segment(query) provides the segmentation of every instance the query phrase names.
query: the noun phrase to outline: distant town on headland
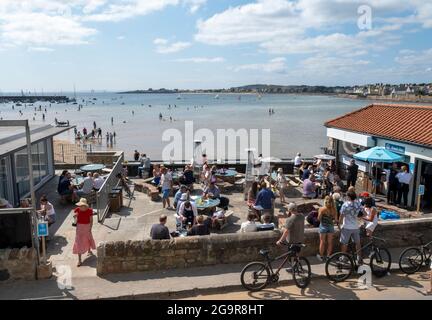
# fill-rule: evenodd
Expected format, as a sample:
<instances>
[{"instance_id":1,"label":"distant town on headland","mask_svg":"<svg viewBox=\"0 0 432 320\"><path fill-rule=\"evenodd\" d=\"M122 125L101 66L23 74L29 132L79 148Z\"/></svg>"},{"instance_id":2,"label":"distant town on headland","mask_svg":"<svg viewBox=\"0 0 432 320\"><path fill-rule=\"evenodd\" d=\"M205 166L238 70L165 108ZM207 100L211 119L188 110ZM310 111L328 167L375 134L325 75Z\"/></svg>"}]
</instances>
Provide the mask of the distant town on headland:
<instances>
[{"instance_id":1,"label":"distant town on headland","mask_svg":"<svg viewBox=\"0 0 432 320\"><path fill-rule=\"evenodd\" d=\"M169 89L162 88L158 89L137 90L133 91L118 92L122 94L146 94L175 93L179 94L184 93L236 93L240 94L244 93L267 94L313 94L336 95L351 98L365 98L384 99L407 100L432 100L432 83L410 84L400 84L396 85L378 83L358 86L319 86L297 85L272 85L258 84L235 87L227 89L209 89L191 90Z\"/></svg>"}]
</instances>

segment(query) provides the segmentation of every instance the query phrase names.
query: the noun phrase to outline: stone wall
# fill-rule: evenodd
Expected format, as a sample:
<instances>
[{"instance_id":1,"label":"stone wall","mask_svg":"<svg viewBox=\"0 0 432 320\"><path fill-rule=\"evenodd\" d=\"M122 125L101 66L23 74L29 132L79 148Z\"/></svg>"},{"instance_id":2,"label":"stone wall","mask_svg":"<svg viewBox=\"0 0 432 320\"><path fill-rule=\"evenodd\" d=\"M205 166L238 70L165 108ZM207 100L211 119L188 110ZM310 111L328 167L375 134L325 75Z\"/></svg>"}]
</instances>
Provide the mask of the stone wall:
<instances>
[{"instance_id":1,"label":"stone wall","mask_svg":"<svg viewBox=\"0 0 432 320\"><path fill-rule=\"evenodd\" d=\"M36 280L37 256L36 249L24 247L20 249L0 249L0 283L4 281L13 280Z\"/></svg>"},{"instance_id":2,"label":"stone wall","mask_svg":"<svg viewBox=\"0 0 432 320\"><path fill-rule=\"evenodd\" d=\"M229 263L244 263L260 258L259 249L268 248L275 254L282 252L283 248L276 247L275 243L280 236L280 231L266 231L268 232L224 234L217 234L208 236L175 238L170 240L156 241L152 240L134 241L122 241L99 243L97 250L98 259L96 272L100 275L112 273L139 272L143 271L193 267ZM427 240L432 240L432 218L424 218L419 220L384 221L376 230L375 235L386 239L388 248L403 247L419 244L418 233L423 233ZM306 229L305 234L307 247L301 253L306 256L314 255L318 252L319 238L317 229ZM339 248L338 233L334 238L335 250ZM394 261L399 257L393 257Z\"/></svg>"},{"instance_id":3,"label":"stone wall","mask_svg":"<svg viewBox=\"0 0 432 320\"><path fill-rule=\"evenodd\" d=\"M87 153L87 159L89 163L94 163L103 164L107 166L108 167L112 167L113 165L118 159L121 156L122 152L111 151L96 151Z\"/></svg>"}]
</instances>

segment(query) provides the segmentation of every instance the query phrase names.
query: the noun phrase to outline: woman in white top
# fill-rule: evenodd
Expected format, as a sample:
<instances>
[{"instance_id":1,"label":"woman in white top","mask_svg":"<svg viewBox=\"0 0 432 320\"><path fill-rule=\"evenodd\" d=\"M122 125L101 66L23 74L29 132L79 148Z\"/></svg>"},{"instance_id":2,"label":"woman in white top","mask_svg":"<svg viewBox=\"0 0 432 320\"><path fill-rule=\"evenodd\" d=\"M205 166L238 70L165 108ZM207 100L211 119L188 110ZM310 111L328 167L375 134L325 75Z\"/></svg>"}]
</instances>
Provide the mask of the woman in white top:
<instances>
[{"instance_id":1,"label":"woman in white top","mask_svg":"<svg viewBox=\"0 0 432 320\"><path fill-rule=\"evenodd\" d=\"M37 212L42 215L47 222L48 220L48 226L52 225L56 220L56 214L55 210L53 206L48 200L45 195L41 197L40 201L41 209Z\"/></svg>"},{"instance_id":2,"label":"woman in white top","mask_svg":"<svg viewBox=\"0 0 432 320\"><path fill-rule=\"evenodd\" d=\"M256 215L253 213L249 213L248 217L248 221L242 223L240 231L243 232L256 232L258 224L255 221Z\"/></svg>"},{"instance_id":3,"label":"woman in white top","mask_svg":"<svg viewBox=\"0 0 432 320\"><path fill-rule=\"evenodd\" d=\"M279 168L276 180L277 182L277 189L278 189L281 202L281 203L285 203L285 195L284 193L287 186L287 181L282 168Z\"/></svg>"},{"instance_id":4,"label":"woman in white top","mask_svg":"<svg viewBox=\"0 0 432 320\"><path fill-rule=\"evenodd\" d=\"M362 217L365 222L366 233L369 238L373 233L378 223L378 213L376 207L373 206L373 202L371 197L368 197L364 199L364 211L367 215Z\"/></svg>"}]
</instances>

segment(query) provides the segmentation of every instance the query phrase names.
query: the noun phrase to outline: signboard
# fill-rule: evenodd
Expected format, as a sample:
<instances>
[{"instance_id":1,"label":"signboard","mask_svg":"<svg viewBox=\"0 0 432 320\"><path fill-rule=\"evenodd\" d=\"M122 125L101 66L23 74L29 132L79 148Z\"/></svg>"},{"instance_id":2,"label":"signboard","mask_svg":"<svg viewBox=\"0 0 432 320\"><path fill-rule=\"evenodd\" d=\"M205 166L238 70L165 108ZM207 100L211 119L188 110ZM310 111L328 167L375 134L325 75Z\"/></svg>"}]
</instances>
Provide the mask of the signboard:
<instances>
[{"instance_id":1,"label":"signboard","mask_svg":"<svg viewBox=\"0 0 432 320\"><path fill-rule=\"evenodd\" d=\"M390 151L401 154L405 154L405 147L389 143L385 143L385 148Z\"/></svg>"},{"instance_id":2,"label":"signboard","mask_svg":"<svg viewBox=\"0 0 432 320\"><path fill-rule=\"evenodd\" d=\"M49 235L48 226L48 222L38 222L37 229L37 233L38 237L44 236L48 236Z\"/></svg>"},{"instance_id":3,"label":"signboard","mask_svg":"<svg viewBox=\"0 0 432 320\"><path fill-rule=\"evenodd\" d=\"M409 163L409 172L412 174L414 174L415 168L415 164L413 163Z\"/></svg>"},{"instance_id":4,"label":"signboard","mask_svg":"<svg viewBox=\"0 0 432 320\"><path fill-rule=\"evenodd\" d=\"M418 195L423 196L425 193L425 186L423 185L419 185L418 191Z\"/></svg>"}]
</instances>

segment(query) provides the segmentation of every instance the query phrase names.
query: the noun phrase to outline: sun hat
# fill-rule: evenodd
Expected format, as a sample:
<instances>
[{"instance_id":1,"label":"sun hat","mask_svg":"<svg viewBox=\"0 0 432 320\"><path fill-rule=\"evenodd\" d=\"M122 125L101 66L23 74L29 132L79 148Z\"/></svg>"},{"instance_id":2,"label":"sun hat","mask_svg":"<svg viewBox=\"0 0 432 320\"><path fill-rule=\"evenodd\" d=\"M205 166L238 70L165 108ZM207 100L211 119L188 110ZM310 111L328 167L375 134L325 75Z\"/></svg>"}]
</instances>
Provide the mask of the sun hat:
<instances>
[{"instance_id":1,"label":"sun hat","mask_svg":"<svg viewBox=\"0 0 432 320\"><path fill-rule=\"evenodd\" d=\"M84 206L89 207L87 200L88 199L82 198L81 198L79 202L75 204L78 206Z\"/></svg>"},{"instance_id":2,"label":"sun hat","mask_svg":"<svg viewBox=\"0 0 432 320\"><path fill-rule=\"evenodd\" d=\"M0 198L0 206L5 206L9 204L9 203L6 199Z\"/></svg>"}]
</instances>

